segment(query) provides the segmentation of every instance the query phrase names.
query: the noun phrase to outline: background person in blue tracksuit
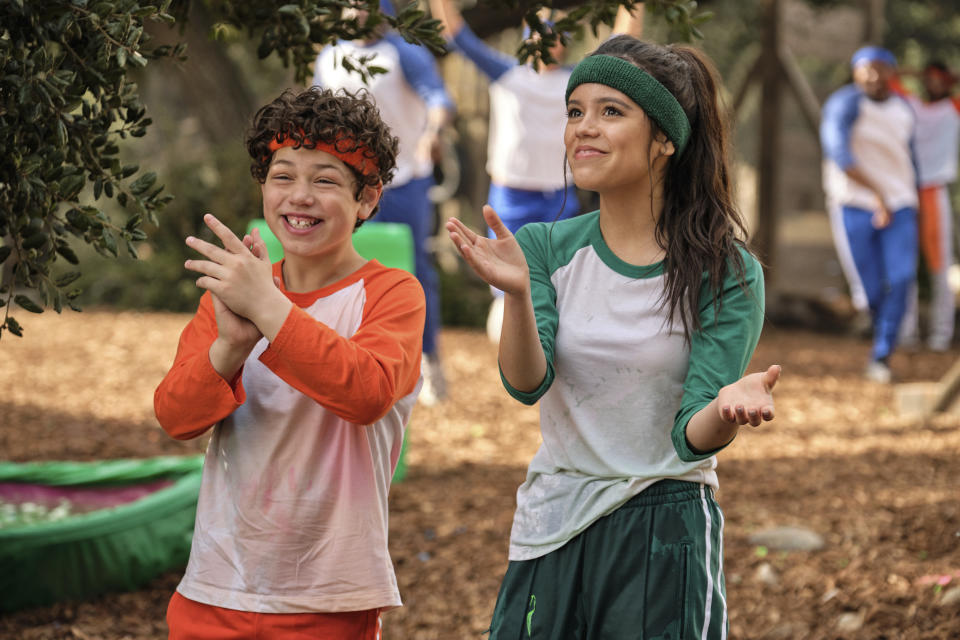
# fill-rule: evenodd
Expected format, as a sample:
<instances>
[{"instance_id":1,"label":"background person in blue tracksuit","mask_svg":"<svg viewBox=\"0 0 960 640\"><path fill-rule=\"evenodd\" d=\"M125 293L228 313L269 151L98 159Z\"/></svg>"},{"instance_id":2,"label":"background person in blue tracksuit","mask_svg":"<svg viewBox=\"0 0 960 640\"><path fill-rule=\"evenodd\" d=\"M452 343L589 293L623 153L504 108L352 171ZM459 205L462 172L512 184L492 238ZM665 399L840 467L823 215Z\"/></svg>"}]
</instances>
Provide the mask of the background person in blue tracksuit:
<instances>
[{"instance_id":1,"label":"background person in blue tracksuit","mask_svg":"<svg viewBox=\"0 0 960 640\"><path fill-rule=\"evenodd\" d=\"M472 62L489 81L490 114L486 169L491 179L488 202L512 234L530 222L547 222L575 216L581 209L572 179L566 174L562 133L566 123L566 115L562 99L573 68L563 64L567 49L559 40L550 50L554 63L520 64L516 58L489 46L473 33L452 0L430 0L431 14L443 24L443 34L453 48ZM620 9L614 31L639 36L642 29L643 2L631 12ZM499 341L503 309L502 291L492 287L494 296L487 324L488 335L494 343ZM536 37L525 27L524 38ZM552 28L553 22L546 18L543 22ZM495 237L488 229L488 237Z\"/></svg>"},{"instance_id":2,"label":"background person in blue tracksuit","mask_svg":"<svg viewBox=\"0 0 960 640\"><path fill-rule=\"evenodd\" d=\"M562 134L566 119L562 98L572 69L562 65L566 47L558 42L550 51L557 63L520 64L516 58L488 46L474 34L451 0L430 0L431 14L442 22L444 35L453 48L471 61L489 81L490 113L486 168L491 180L487 202L499 213L504 224L513 232L530 222L541 222L572 217L580 210L573 182L566 180ZM493 342L499 341L503 307L502 292L492 287L494 297L487 320L487 332Z\"/></svg>"},{"instance_id":3,"label":"background person in blue tracksuit","mask_svg":"<svg viewBox=\"0 0 960 640\"><path fill-rule=\"evenodd\" d=\"M395 222L409 225L414 238L416 275L424 290L427 303L423 342L423 363L424 385L420 395L420 402L431 404L446 397L445 380L440 360L437 337L441 327L439 281L427 243L433 229L433 209L427 193L434 184L433 168L441 153L440 133L452 120L454 106L439 75L434 58L427 49L407 42L392 31L368 40L341 41L322 50L315 62L313 84L322 87L355 91L365 89L370 92L392 134L399 138L396 174L390 186L384 189L376 222ZM385 73L373 75L366 82L360 73L348 69L341 63L345 57L357 62L363 56L373 56L367 64L386 69ZM381 0L381 10L392 15L393 7L385 0ZM356 10L358 20L366 20L366 12Z\"/></svg>"},{"instance_id":4,"label":"background person in blue tracksuit","mask_svg":"<svg viewBox=\"0 0 960 640\"><path fill-rule=\"evenodd\" d=\"M853 83L834 91L824 105L820 133L824 156L824 185L828 202L841 214L845 236L837 239L841 246L846 239L856 271L869 305L874 335L871 356L865 372L869 379L886 383L892 379L888 360L894 350L905 311L909 289L916 275L917 247L917 177L913 143L916 116L903 98L891 92L889 84L896 67L896 59L889 50L869 45L856 51L851 60Z\"/></svg>"}]
</instances>

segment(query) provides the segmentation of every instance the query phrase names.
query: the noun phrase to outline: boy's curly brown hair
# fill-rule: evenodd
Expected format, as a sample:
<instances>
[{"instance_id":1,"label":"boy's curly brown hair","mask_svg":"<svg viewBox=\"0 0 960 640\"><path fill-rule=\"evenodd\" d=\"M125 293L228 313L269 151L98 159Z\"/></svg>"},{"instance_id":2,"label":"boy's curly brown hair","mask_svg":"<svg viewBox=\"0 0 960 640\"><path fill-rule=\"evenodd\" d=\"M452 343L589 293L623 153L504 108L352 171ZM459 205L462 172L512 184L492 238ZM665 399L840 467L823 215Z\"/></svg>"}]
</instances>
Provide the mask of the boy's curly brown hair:
<instances>
[{"instance_id":1,"label":"boy's curly brown hair","mask_svg":"<svg viewBox=\"0 0 960 640\"><path fill-rule=\"evenodd\" d=\"M387 185L393 178L396 162L398 142L382 119L368 92L362 89L355 93L312 87L299 92L288 88L277 98L257 111L245 141L247 150L252 159L251 174L261 185L265 182L273 154L269 145L279 136L281 140L292 139L309 149L318 143L335 144L346 153L365 148L365 155L374 162L377 170L365 175L348 165L356 180L355 197L359 202L364 186ZM344 148L344 137L356 142L354 148ZM379 202L370 216L379 210ZM356 228L364 222L358 219Z\"/></svg>"}]
</instances>

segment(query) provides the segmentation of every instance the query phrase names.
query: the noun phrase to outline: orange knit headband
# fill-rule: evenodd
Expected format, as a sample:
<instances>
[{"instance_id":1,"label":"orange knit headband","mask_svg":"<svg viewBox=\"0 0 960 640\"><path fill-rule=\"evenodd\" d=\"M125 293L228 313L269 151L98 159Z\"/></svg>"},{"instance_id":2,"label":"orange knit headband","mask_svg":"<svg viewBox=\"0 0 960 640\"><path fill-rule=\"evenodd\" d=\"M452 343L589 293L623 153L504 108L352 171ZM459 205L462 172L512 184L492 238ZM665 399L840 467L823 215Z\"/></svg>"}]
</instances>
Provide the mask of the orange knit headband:
<instances>
[{"instance_id":1,"label":"orange knit headband","mask_svg":"<svg viewBox=\"0 0 960 640\"><path fill-rule=\"evenodd\" d=\"M339 135L334 143L328 143L321 141L316 142L306 138L304 132L300 130L302 141L300 142L290 137L277 134L276 138L270 141L269 148L272 154L282 147L301 147L323 151L335 156L346 164L365 176L377 173L379 169L376 160L366 155L370 152L367 146L358 146L354 138L345 134ZM344 147L352 150L344 151L339 148Z\"/></svg>"}]
</instances>

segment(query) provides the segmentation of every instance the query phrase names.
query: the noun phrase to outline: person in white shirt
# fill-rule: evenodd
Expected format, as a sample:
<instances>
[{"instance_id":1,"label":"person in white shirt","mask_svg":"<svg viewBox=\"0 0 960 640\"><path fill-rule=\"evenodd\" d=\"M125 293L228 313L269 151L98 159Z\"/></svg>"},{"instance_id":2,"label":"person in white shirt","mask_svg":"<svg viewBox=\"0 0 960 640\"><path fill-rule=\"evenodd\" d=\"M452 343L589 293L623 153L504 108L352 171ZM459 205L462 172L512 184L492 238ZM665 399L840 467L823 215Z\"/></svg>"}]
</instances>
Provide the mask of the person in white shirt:
<instances>
[{"instance_id":1,"label":"person in white shirt","mask_svg":"<svg viewBox=\"0 0 960 640\"><path fill-rule=\"evenodd\" d=\"M440 131L452 121L454 105L438 72L435 60L427 49L407 42L396 32L385 32L368 40L342 41L321 50L315 63L312 85L333 89L345 89L353 92L363 89L369 91L384 121L399 140L396 175L383 194L377 221L407 224L411 230L414 241L415 273L425 292L427 309L423 338L424 383L419 400L425 404L433 404L446 396L446 386L440 356L438 338L441 325L440 286L429 244L434 222L433 206L428 196L429 189L434 185L433 168L441 153ZM348 68L341 62L351 57L355 63L362 57L370 57L367 64L387 70L365 78L358 70ZM381 0L381 11L392 13L394 7L386 0ZM358 20L366 20L367 12L351 9L357 13Z\"/></svg>"},{"instance_id":2,"label":"person in white shirt","mask_svg":"<svg viewBox=\"0 0 960 640\"><path fill-rule=\"evenodd\" d=\"M896 59L890 51L876 46L867 46L857 50L851 60L853 83L840 88L830 96L823 107L820 134L824 157L824 185L828 200L842 212L843 230L855 267L867 299L873 324L873 345L865 373L870 380L887 383L893 378L888 361L895 348L906 308L909 290L916 277L917 245L917 177L914 153L915 117L913 110L903 98L891 92L889 84L896 67Z\"/></svg>"},{"instance_id":3,"label":"person in white shirt","mask_svg":"<svg viewBox=\"0 0 960 640\"><path fill-rule=\"evenodd\" d=\"M932 351L943 351L949 348L953 339L956 309L954 294L948 281L949 268L954 264L953 217L949 194L949 185L957 179L958 155L960 151L960 96L951 94L957 79L942 62L929 62L921 73L925 96L921 98L907 91L898 80L894 85L894 90L904 95L915 111L917 124L915 142L919 180L919 242L924 264L930 281L929 323L926 344ZM917 288L914 287L901 335L916 345L920 343L918 313Z\"/></svg>"}]
</instances>

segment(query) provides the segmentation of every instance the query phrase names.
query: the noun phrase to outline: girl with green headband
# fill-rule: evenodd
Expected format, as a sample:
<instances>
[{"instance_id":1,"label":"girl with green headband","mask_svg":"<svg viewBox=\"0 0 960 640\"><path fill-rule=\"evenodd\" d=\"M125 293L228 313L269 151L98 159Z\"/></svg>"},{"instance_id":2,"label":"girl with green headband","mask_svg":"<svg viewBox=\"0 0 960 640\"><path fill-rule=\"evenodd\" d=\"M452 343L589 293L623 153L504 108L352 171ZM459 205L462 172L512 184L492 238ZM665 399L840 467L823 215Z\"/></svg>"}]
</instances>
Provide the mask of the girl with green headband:
<instances>
[{"instance_id":1,"label":"girl with green headband","mask_svg":"<svg viewBox=\"0 0 960 640\"><path fill-rule=\"evenodd\" d=\"M733 440L741 425L758 426L774 417L772 390L781 372L778 365L744 376L762 327L764 302L762 269L744 245L744 227L731 191L727 128L718 101L718 79L709 61L694 48L647 44L626 35L606 41L575 68L567 88L566 158L577 186L599 193L600 210L573 219L526 225L513 237L489 206L483 216L497 238L485 238L453 218L446 225L462 256L485 281L505 292L505 312L499 352L500 373L507 391L524 404L540 403L542 443L518 492L506 572L491 622L491 639L670 638L725 638L728 628L722 560L723 517L713 495L718 486L715 455Z\"/></svg>"}]
</instances>

